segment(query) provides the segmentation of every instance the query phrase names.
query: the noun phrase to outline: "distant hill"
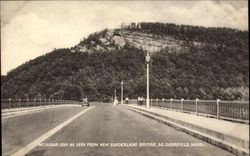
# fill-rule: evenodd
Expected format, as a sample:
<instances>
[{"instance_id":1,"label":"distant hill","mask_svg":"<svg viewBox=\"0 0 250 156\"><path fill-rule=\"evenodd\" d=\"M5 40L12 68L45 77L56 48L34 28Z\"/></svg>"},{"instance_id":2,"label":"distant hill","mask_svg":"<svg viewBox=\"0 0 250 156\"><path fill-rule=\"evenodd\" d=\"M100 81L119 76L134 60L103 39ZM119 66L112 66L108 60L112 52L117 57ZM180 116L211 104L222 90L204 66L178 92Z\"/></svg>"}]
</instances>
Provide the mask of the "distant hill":
<instances>
[{"instance_id":1,"label":"distant hill","mask_svg":"<svg viewBox=\"0 0 250 156\"><path fill-rule=\"evenodd\" d=\"M1 86L6 80L6 75L1 75Z\"/></svg>"},{"instance_id":2,"label":"distant hill","mask_svg":"<svg viewBox=\"0 0 250 156\"><path fill-rule=\"evenodd\" d=\"M28 62L20 66L7 74L6 79L1 86L2 98L38 98L36 97L47 98L78 99L87 96L92 100L99 100L110 99L114 94L116 88L119 97L121 79L124 80L124 95L131 98L135 98L140 95L145 97L146 89L146 75L145 56L147 51L151 52L152 60L150 64L150 94L151 98L179 98L192 99L196 98L205 99L244 100L249 100L249 94L248 88L249 82L249 70L248 31L243 31L226 28L210 28L181 25L158 23L132 23L129 25L124 25L119 29L106 29L102 31L91 34L88 38L84 39L77 45L67 49L58 49Z\"/></svg>"}]
</instances>

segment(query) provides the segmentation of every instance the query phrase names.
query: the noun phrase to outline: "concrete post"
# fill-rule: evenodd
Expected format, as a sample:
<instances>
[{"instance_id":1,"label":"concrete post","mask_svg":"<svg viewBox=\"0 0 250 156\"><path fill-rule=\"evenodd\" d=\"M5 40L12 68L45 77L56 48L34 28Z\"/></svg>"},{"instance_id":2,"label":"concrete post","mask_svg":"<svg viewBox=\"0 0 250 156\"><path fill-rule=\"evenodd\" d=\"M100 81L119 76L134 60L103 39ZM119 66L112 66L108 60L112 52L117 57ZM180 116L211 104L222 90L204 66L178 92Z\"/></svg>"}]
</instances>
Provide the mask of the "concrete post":
<instances>
[{"instance_id":1,"label":"concrete post","mask_svg":"<svg viewBox=\"0 0 250 156\"><path fill-rule=\"evenodd\" d=\"M158 98L156 98L156 107L160 107L158 105Z\"/></svg>"},{"instance_id":2,"label":"concrete post","mask_svg":"<svg viewBox=\"0 0 250 156\"><path fill-rule=\"evenodd\" d=\"M21 106L21 99L20 98L18 99L19 103L19 109Z\"/></svg>"},{"instance_id":3,"label":"concrete post","mask_svg":"<svg viewBox=\"0 0 250 156\"><path fill-rule=\"evenodd\" d=\"M34 108L36 104L36 99L34 99Z\"/></svg>"},{"instance_id":4,"label":"concrete post","mask_svg":"<svg viewBox=\"0 0 250 156\"><path fill-rule=\"evenodd\" d=\"M11 107L11 98L7 99L9 100L9 110Z\"/></svg>"},{"instance_id":5,"label":"concrete post","mask_svg":"<svg viewBox=\"0 0 250 156\"><path fill-rule=\"evenodd\" d=\"M217 119L219 119L219 105L220 99L218 99L216 100L217 108Z\"/></svg>"},{"instance_id":6,"label":"concrete post","mask_svg":"<svg viewBox=\"0 0 250 156\"><path fill-rule=\"evenodd\" d=\"M195 101L196 105L196 115L198 115L198 102L199 100L198 97Z\"/></svg>"},{"instance_id":7,"label":"concrete post","mask_svg":"<svg viewBox=\"0 0 250 156\"><path fill-rule=\"evenodd\" d=\"M27 97L27 107L29 107L29 99Z\"/></svg>"},{"instance_id":8,"label":"concrete post","mask_svg":"<svg viewBox=\"0 0 250 156\"><path fill-rule=\"evenodd\" d=\"M162 107L163 109L164 100L166 99L162 98Z\"/></svg>"},{"instance_id":9,"label":"concrete post","mask_svg":"<svg viewBox=\"0 0 250 156\"><path fill-rule=\"evenodd\" d=\"M183 110L183 101L184 99L182 97L181 102L181 113Z\"/></svg>"},{"instance_id":10,"label":"concrete post","mask_svg":"<svg viewBox=\"0 0 250 156\"><path fill-rule=\"evenodd\" d=\"M172 109L172 103L173 99L171 97L170 101L171 107L171 111Z\"/></svg>"}]
</instances>

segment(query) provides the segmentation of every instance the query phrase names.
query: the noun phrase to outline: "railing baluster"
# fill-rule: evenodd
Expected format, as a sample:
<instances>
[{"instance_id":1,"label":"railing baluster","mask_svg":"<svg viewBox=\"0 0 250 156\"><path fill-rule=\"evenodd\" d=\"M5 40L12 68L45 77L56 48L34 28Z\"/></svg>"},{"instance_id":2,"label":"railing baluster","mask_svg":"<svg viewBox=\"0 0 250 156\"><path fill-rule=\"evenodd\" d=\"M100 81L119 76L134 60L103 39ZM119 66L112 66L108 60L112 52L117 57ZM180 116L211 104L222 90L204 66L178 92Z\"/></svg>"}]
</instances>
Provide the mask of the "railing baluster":
<instances>
[{"instance_id":1,"label":"railing baluster","mask_svg":"<svg viewBox=\"0 0 250 156\"><path fill-rule=\"evenodd\" d=\"M172 104L173 99L171 97L170 101L171 107L171 111L173 109Z\"/></svg>"},{"instance_id":2,"label":"railing baluster","mask_svg":"<svg viewBox=\"0 0 250 156\"><path fill-rule=\"evenodd\" d=\"M220 116L219 111L219 103L220 99L218 99L216 100L217 108L217 119L219 119L219 114Z\"/></svg>"},{"instance_id":3,"label":"railing baluster","mask_svg":"<svg viewBox=\"0 0 250 156\"><path fill-rule=\"evenodd\" d=\"M11 107L11 99L9 97L8 101L9 99L9 110Z\"/></svg>"},{"instance_id":4,"label":"railing baluster","mask_svg":"<svg viewBox=\"0 0 250 156\"><path fill-rule=\"evenodd\" d=\"M198 115L198 103L199 99L197 99L195 100L196 108L196 115Z\"/></svg>"},{"instance_id":5,"label":"railing baluster","mask_svg":"<svg viewBox=\"0 0 250 156\"><path fill-rule=\"evenodd\" d=\"M27 107L29 107L29 99L27 97Z\"/></svg>"},{"instance_id":6,"label":"railing baluster","mask_svg":"<svg viewBox=\"0 0 250 156\"><path fill-rule=\"evenodd\" d=\"M18 103L20 109L21 106L21 99L19 97L18 101L20 101Z\"/></svg>"},{"instance_id":7,"label":"railing baluster","mask_svg":"<svg viewBox=\"0 0 250 156\"><path fill-rule=\"evenodd\" d=\"M164 106L164 100L166 99L162 98L162 109L164 108L163 104Z\"/></svg>"},{"instance_id":8,"label":"railing baluster","mask_svg":"<svg viewBox=\"0 0 250 156\"><path fill-rule=\"evenodd\" d=\"M182 97L181 102L181 112L183 112L183 103L184 99Z\"/></svg>"}]
</instances>

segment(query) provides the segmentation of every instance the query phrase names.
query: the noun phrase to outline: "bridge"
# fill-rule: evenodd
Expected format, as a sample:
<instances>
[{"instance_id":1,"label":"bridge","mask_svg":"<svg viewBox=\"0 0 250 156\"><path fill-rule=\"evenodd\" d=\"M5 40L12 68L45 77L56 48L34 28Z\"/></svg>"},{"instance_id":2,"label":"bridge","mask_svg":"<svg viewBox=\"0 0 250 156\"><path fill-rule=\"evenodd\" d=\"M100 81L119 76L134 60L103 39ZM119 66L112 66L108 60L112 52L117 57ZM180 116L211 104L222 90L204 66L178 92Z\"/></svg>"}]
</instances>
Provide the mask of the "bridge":
<instances>
[{"instance_id":1,"label":"bridge","mask_svg":"<svg viewBox=\"0 0 250 156\"><path fill-rule=\"evenodd\" d=\"M150 99L150 109L145 109L145 100L142 105L137 105L137 100L130 100L125 104L119 104L115 106L111 103L91 102L89 107L82 107L80 102L70 100L44 99L2 99L2 155L49 155L99 155L103 156L110 155L146 155L150 156L155 155L227 155L249 155L249 102L241 102L210 100L211 101L201 100L167 99Z\"/></svg>"}]
</instances>

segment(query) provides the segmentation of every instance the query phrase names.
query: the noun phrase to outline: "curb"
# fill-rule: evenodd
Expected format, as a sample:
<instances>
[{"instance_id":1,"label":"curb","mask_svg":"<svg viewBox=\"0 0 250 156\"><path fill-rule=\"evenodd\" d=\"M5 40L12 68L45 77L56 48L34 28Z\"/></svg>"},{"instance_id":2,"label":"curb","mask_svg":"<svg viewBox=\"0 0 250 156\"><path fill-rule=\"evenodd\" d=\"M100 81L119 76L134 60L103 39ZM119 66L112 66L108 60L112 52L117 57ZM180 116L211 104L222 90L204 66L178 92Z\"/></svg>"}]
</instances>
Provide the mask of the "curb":
<instances>
[{"instance_id":1,"label":"curb","mask_svg":"<svg viewBox=\"0 0 250 156\"><path fill-rule=\"evenodd\" d=\"M121 106L123 107L130 110L138 113L145 116L160 122L172 127L176 129L184 132L190 135L200 139L223 149L239 156L244 156L249 155L249 151L247 149L240 147L237 146L231 143L225 141L215 136L218 136L218 134L214 136L209 135L206 133L197 130L196 131L197 127L196 125L196 129L190 128L186 126L188 125L192 127L193 125L190 124L185 122L180 122L179 120L179 123L173 119L171 119L167 117L161 115L137 108L133 108L129 106ZM227 136L221 133L219 134L220 136L221 134L223 139L229 136ZM249 146L249 143L246 145ZM237 139L239 140L240 139L236 138Z\"/></svg>"},{"instance_id":2,"label":"curb","mask_svg":"<svg viewBox=\"0 0 250 156\"><path fill-rule=\"evenodd\" d=\"M37 112L48 109L61 107L64 106L69 106L67 105L49 105L47 106L43 106L37 107L27 108L16 110L12 110L4 112L1 112L1 116L4 118L11 117L13 117L17 115L22 115L33 112Z\"/></svg>"},{"instance_id":3,"label":"curb","mask_svg":"<svg viewBox=\"0 0 250 156\"><path fill-rule=\"evenodd\" d=\"M52 105L50 106L42 106L34 107L24 108L16 109L10 110L12 109L8 110L2 110L1 112L2 114L14 112L20 112L29 110L42 109L49 107L55 107Z\"/></svg>"}]
</instances>

